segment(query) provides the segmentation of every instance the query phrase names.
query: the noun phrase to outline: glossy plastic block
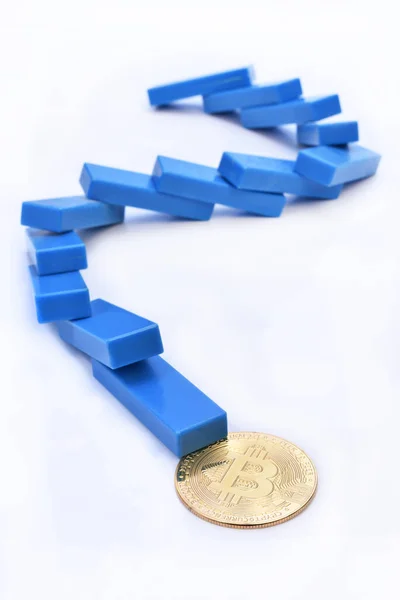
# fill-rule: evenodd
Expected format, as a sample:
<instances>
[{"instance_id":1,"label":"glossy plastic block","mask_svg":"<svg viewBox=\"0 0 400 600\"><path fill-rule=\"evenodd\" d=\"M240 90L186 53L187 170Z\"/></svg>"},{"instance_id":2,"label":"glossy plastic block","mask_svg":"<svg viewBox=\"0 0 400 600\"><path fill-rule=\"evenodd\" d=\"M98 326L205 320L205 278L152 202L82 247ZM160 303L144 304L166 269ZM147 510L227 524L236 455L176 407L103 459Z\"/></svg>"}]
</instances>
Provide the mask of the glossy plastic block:
<instances>
[{"instance_id":1,"label":"glossy plastic block","mask_svg":"<svg viewBox=\"0 0 400 600\"><path fill-rule=\"evenodd\" d=\"M63 340L95 359L109 367L115 369L163 353L163 347L158 325L155 323L103 300L98 299L91 302L91 317L69 321L64 321L57 323L58 332Z\"/></svg>"},{"instance_id":2,"label":"glossy plastic block","mask_svg":"<svg viewBox=\"0 0 400 600\"><path fill-rule=\"evenodd\" d=\"M81 275L78 271L42 276L38 275L35 266L31 265L29 268L33 286L38 323L44 323L62 320L77 319L90 316L91 310L89 292L87 287Z\"/></svg>"},{"instance_id":3,"label":"glossy plastic block","mask_svg":"<svg viewBox=\"0 0 400 600\"><path fill-rule=\"evenodd\" d=\"M219 176L217 169L206 166L166 157L159 156L156 161L153 173L154 184L160 192L164 192L168 194L176 194L204 202L216 203L240 209L257 214L270 217L278 217L281 213L285 204L285 197L281 194L270 194L244 191L236 189Z\"/></svg>"},{"instance_id":4,"label":"glossy plastic block","mask_svg":"<svg viewBox=\"0 0 400 600\"><path fill-rule=\"evenodd\" d=\"M374 152L358 145L352 145L343 148L328 146L320 146L300 151L295 164L295 170L304 177L328 186L332 186L349 182L365 178L375 174L379 164L381 156Z\"/></svg>"},{"instance_id":5,"label":"glossy plastic block","mask_svg":"<svg viewBox=\"0 0 400 600\"><path fill-rule=\"evenodd\" d=\"M112 206L90 200L83 196L61 198L32 201L27 201L22 204L21 224L29 227L57 232L64 232L76 229L83 229L109 225L122 222L124 219L124 211L123 207L117 206Z\"/></svg>"},{"instance_id":6,"label":"glossy plastic block","mask_svg":"<svg viewBox=\"0 0 400 600\"><path fill-rule=\"evenodd\" d=\"M242 125L248 128L266 128L275 127L286 124L301 124L310 121L316 121L340 113L341 109L338 95L330 95L332 96L321 97L303 98L281 104L242 109L240 113L240 117Z\"/></svg>"},{"instance_id":7,"label":"glossy plastic block","mask_svg":"<svg viewBox=\"0 0 400 600\"><path fill-rule=\"evenodd\" d=\"M359 137L357 121L349 121L345 122L336 122L328 123L312 122L306 123L297 127L297 139L299 144L314 146L325 145L340 145L358 141Z\"/></svg>"},{"instance_id":8,"label":"glossy plastic block","mask_svg":"<svg viewBox=\"0 0 400 600\"><path fill-rule=\"evenodd\" d=\"M192 79L150 88L148 91L148 96L151 105L156 106L167 105L172 102L178 100L198 95L206 95L222 91L249 86L252 79L252 69L249 67L233 70Z\"/></svg>"},{"instance_id":9,"label":"glossy plastic block","mask_svg":"<svg viewBox=\"0 0 400 600\"><path fill-rule=\"evenodd\" d=\"M186 455L227 436L227 416L223 410L162 358L157 356L116 370L112 370L93 359L93 375L105 387L166 446L179 457Z\"/></svg>"},{"instance_id":10,"label":"glossy plastic block","mask_svg":"<svg viewBox=\"0 0 400 600\"><path fill-rule=\"evenodd\" d=\"M221 92L203 97L203 103L204 111L211 114L227 112L237 110L242 108L286 102L298 98L302 93L302 89L300 79L293 79L273 84L258 85L254 85L243 88Z\"/></svg>"},{"instance_id":11,"label":"glossy plastic block","mask_svg":"<svg viewBox=\"0 0 400 600\"><path fill-rule=\"evenodd\" d=\"M72 271L76 271L87 268L86 248L80 237L74 232L70 232L59 234L50 233L45 231L34 229L27 229L28 245L28 251L31 262L35 265L39 275L47 275Z\"/></svg>"},{"instance_id":12,"label":"glossy plastic block","mask_svg":"<svg viewBox=\"0 0 400 600\"><path fill-rule=\"evenodd\" d=\"M213 211L213 204L195 201L177 196L162 194L156 190L151 176L124 170L90 164L84 164L80 181L87 196L105 203L128 206L160 212L179 217L200 220L209 220Z\"/></svg>"},{"instance_id":13,"label":"glossy plastic block","mask_svg":"<svg viewBox=\"0 0 400 600\"><path fill-rule=\"evenodd\" d=\"M295 161L225 152L222 157L219 167L219 173L238 189L245 189L292 194L300 196L328 199L336 199L339 195L343 186L327 187L309 180L297 174L294 170Z\"/></svg>"}]
</instances>

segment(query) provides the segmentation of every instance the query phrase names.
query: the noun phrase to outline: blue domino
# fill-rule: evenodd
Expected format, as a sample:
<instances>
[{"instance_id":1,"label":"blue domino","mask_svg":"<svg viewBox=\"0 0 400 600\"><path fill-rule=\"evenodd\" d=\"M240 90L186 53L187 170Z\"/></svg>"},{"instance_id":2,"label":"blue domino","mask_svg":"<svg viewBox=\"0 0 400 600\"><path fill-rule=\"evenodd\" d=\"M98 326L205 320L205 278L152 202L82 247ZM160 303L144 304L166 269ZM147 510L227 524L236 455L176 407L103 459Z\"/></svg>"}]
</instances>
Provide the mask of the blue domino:
<instances>
[{"instance_id":1,"label":"blue domino","mask_svg":"<svg viewBox=\"0 0 400 600\"><path fill-rule=\"evenodd\" d=\"M345 122L312 122L306 123L297 127L297 139L299 144L314 146L325 145L340 145L358 141L359 137L357 121L349 121Z\"/></svg>"},{"instance_id":2,"label":"blue domino","mask_svg":"<svg viewBox=\"0 0 400 600\"><path fill-rule=\"evenodd\" d=\"M247 107L280 103L289 101L298 98L302 93L302 89L300 79L296 78L278 83L263 85L254 85L239 89L221 92L209 95L203 97L203 105L205 113L220 113L232 111Z\"/></svg>"},{"instance_id":3,"label":"blue domino","mask_svg":"<svg viewBox=\"0 0 400 600\"><path fill-rule=\"evenodd\" d=\"M163 346L158 325L153 322L98 298L91 302L91 317L69 321L64 321L57 323L58 332L63 340L112 369L118 368L163 353Z\"/></svg>"},{"instance_id":4,"label":"blue domino","mask_svg":"<svg viewBox=\"0 0 400 600\"><path fill-rule=\"evenodd\" d=\"M124 207L107 205L90 200L83 196L75 196L61 198L32 201L27 201L22 204L21 224L29 227L51 231L60 233L77 229L83 229L96 227L110 225L122 222L124 218Z\"/></svg>"},{"instance_id":5,"label":"blue domino","mask_svg":"<svg viewBox=\"0 0 400 600\"><path fill-rule=\"evenodd\" d=\"M212 215L214 204L196 201L177 196L159 193L154 185L152 177L144 174L123 170L91 164L84 164L80 180L82 186L87 196L106 203L129 206L169 214L173 216L198 220L209 220Z\"/></svg>"},{"instance_id":6,"label":"blue domino","mask_svg":"<svg viewBox=\"0 0 400 600\"><path fill-rule=\"evenodd\" d=\"M179 457L199 449L227 436L227 413L164 360L157 356L113 371L96 360L92 360L94 377L109 391L162 442Z\"/></svg>"},{"instance_id":7,"label":"blue domino","mask_svg":"<svg viewBox=\"0 0 400 600\"><path fill-rule=\"evenodd\" d=\"M285 204L285 197L281 194L274 194L251 192L239 190L232 186L219 176L217 169L210 167L158 155L153 172L154 184L161 193L176 194L206 203L216 203L244 210L248 212L270 217L278 217L281 213Z\"/></svg>"},{"instance_id":8,"label":"blue domino","mask_svg":"<svg viewBox=\"0 0 400 600\"><path fill-rule=\"evenodd\" d=\"M252 69L249 67L234 70L183 81L155 87L148 89L148 96L151 105L156 106L167 105L174 101L187 98L198 95L206 95L222 91L248 86L251 84L252 76Z\"/></svg>"},{"instance_id":9,"label":"blue domino","mask_svg":"<svg viewBox=\"0 0 400 600\"><path fill-rule=\"evenodd\" d=\"M31 262L35 265L39 275L47 275L72 271L76 271L87 268L87 262L86 249L84 244L80 237L73 231L60 234L56 234L31 228L26 230L28 241L28 251Z\"/></svg>"},{"instance_id":10,"label":"blue domino","mask_svg":"<svg viewBox=\"0 0 400 600\"><path fill-rule=\"evenodd\" d=\"M239 189L245 189L292 194L300 196L333 199L337 198L341 192L342 186L327 187L309 180L297 174L294 170L295 161L235 153L224 152L218 170L222 176Z\"/></svg>"},{"instance_id":11,"label":"blue domino","mask_svg":"<svg viewBox=\"0 0 400 600\"><path fill-rule=\"evenodd\" d=\"M288 124L301 124L310 121L316 121L340 113L341 109L338 94L324 97L303 98L289 102L273 105L242 109L240 115L242 125L248 128L268 128Z\"/></svg>"},{"instance_id":12,"label":"blue domino","mask_svg":"<svg viewBox=\"0 0 400 600\"><path fill-rule=\"evenodd\" d=\"M356 144L343 148L328 146L320 146L300 151L295 164L295 170L301 175L311 180L328 186L332 186L349 182L365 178L375 174L379 164L381 156L376 153Z\"/></svg>"},{"instance_id":13,"label":"blue domino","mask_svg":"<svg viewBox=\"0 0 400 600\"><path fill-rule=\"evenodd\" d=\"M87 287L81 275L78 271L42 276L38 275L35 265L29 267L33 287L38 323L44 323L62 320L77 319L90 316L91 310L89 292Z\"/></svg>"}]
</instances>

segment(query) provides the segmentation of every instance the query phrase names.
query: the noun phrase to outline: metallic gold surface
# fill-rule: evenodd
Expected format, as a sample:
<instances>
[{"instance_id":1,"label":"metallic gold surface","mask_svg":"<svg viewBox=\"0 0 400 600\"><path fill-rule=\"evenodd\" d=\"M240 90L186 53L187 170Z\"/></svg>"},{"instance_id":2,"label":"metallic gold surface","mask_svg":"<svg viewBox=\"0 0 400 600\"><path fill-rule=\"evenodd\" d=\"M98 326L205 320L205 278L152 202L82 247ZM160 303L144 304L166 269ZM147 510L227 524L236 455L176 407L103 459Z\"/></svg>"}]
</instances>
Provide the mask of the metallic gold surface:
<instances>
[{"instance_id":1,"label":"metallic gold surface","mask_svg":"<svg viewBox=\"0 0 400 600\"><path fill-rule=\"evenodd\" d=\"M184 457L179 462L175 475L175 487L180 498L187 508L199 517L221 526L241 528L258 528L272 526L291 519L305 509L314 496L317 485L317 474L313 463L301 449L286 440L267 434L249 432L229 433L227 438Z\"/></svg>"}]
</instances>

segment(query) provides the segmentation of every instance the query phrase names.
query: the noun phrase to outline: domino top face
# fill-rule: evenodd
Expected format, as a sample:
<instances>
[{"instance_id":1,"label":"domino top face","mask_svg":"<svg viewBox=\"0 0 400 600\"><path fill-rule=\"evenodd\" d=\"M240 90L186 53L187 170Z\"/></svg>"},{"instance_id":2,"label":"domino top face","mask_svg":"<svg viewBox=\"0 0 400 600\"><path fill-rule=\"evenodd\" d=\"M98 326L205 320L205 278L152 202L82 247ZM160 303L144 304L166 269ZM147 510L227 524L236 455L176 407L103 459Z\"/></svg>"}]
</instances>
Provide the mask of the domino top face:
<instances>
[{"instance_id":1,"label":"domino top face","mask_svg":"<svg viewBox=\"0 0 400 600\"><path fill-rule=\"evenodd\" d=\"M213 204L192 201L181 197L159 193L155 187L152 177L144 174L86 163L83 167L80 182L86 194L96 200L107 203L153 210L180 217L201 220L208 220L211 216L213 209Z\"/></svg>"},{"instance_id":2,"label":"domino top face","mask_svg":"<svg viewBox=\"0 0 400 600\"><path fill-rule=\"evenodd\" d=\"M87 268L86 248L80 237L74 232L70 232L59 234L29 228L26 231L28 239L28 249L31 259L36 266L39 275L46 275L64 272L81 270Z\"/></svg>"},{"instance_id":3,"label":"domino top face","mask_svg":"<svg viewBox=\"0 0 400 600\"><path fill-rule=\"evenodd\" d=\"M248 86L251 84L252 76L252 67L248 67L238 69L196 78L179 82L159 86L148 89L148 95L151 106L160 106L167 105L172 102L178 100L198 95L206 95L222 91Z\"/></svg>"},{"instance_id":4,"label":"domino top face","mask_svg":"<svg viewBox=\"0 0 400 600\"><path fill-rule=\"evenodd\" d=\"M56 251L67 246L71 248L84 246L83 242L77 233L73 231L59 234L31 228L28 228L26 233L36 252L49 251L54 250Z\"/></svg>"},{"instance_id":5,"label":"domino top face","mask_svg":"<svg viewBox=\"0 0 400 600\"><path fill-rule=\"evenodd\" d=\"M91 185L96 182L100 182L105 186L107 185L130 189L130 188L145 192L151 192L152 188L149 176L136 172L115 168L93 164L85 163L81 175L80 182L82 187L86 193L91 191Z\"/></svg>"},{"instance_id":6,"label":"domino top face","mask_svg":"<svg viewBox=\"0 0 400 600\"><path fill-rule=\"evenodd\" d=\"M342 122L312 122L306 123L297 127L297 139L299 144L315 146L324 145L340 145L358 141L359 138L358 125L357 121L344 121Z\"/></svg>"},{"instance_id":7,"label":"domino top face","mask_svg":"<svg viewBox=\"0 0 400 600\"><path fill-rule=\"evenodd\" d=\"M331 199L337 198L341 192L342 186L328 187L301 177L294 171L295 161L235 153L225 152L222 157L219 167L219 173L233 185L241 189L246 189L293 194L301 196Z\"/></svg>"},{"instance_id":8,"label":"domino top face","mask_svg":"<svg viewBox=\"0 0 400 600\"><path fill-rule=\"evenodd\" d=\"M101 299L98 299L91 302L92 310L92 316L87 319L76 321L75 324L82 330L92 335L103 339L112 340L127 336L133 331L143 331L143 330L158 327L155 323L145 318L128 311Z\"/></svg>"},{"instance_id":9,"label":"domino top face","mask_svg":"<svg viewBox=\"0 0 400 600\"><path fill-rule=\"evenodd\" d=\"M252 128L268 128L291 123L300 124L310 121L316 121L340 113L341 109L340 103L338 95L330 95L332 96L320 97L301 98L293 101L280 104L243 109L240 114L241 122L245 127Z\"/></svg>"},{"instance_id":10,"label":"domino top face","mask_svg":"<svg viewBox=\"0 0 400 600\"><path fill-rule=\"evenodd\" d=\"M168 183L169 177L191 180L200 180L207 183L219 186L226 186L226 183L215 168L178 159L162 156L157 156L153 172L153 180L158 190L162 192L169 193L166 188L170 189Z\"/></svg>"},{"instance_id":11,"label":"domino top face","mask_svg":"<svg viewBox=\"0 0 400 600\"><path fill-rule=\"evenodd\" d=\"M122 222L124 218L124 209L121 207L116 207L110 206L88 199L84 196L74 196L61 198L32 201L27 201L22 204L21 224L34 228L47 230L59 233L74 230L109 225Z\"/></svg>"},{"instance_id":12,"label":"domino top face","mask_svg":"<svg viewBox=\"0 0 400 600\"><path fill-rule=\"evenodd\" d=\"M88 318L62 322L58 323L58 330L62 339L111 368L115 369L164 352L158 325L147 319L100 299L91 302L92 315Z\"/></svg>"},{"instance_id":13,"label":"domino top face","mask_svg":"<svg viewBox=\"0 0 400 600\"><path fill-rule=\"evenodd\" d=\"M378 167L381 157L379 154L355 144L343 148L328 146L320 146L300 151L295 164L295 170L305 177L328 186L332 186L368 177L374 175Z\"/></svg>"},{"instance_id":14,"label":"domino top face","mask_svg":"<svg viewBox=\"0 0 400 600\"><path fill-rule=\"evenodd\" d=\"M248 87L213 94L203 97L204 112L212 114L237 110L241 108L285 102L298 98L302 93L302 89L300 79L294 79L277 83L262 85L252 85Z\"/></svg>"},{"instance_id":15,"label":"domino top face","mask_svg":"<svg viewBox=\"0 0 400 600\"><path fill-rule=\"evenodd\" d=\"M29 267L35 294L35 295L40 297L47 296L52 296L56 294L80 292L83 291L87 291L86 285L80 273L76 271L46 276L38 276L36 268L33 266Z\"/></svg>"},{"instance_id":16,"label":"domino top face","mask_svg":"<svg viewBox=\"0 0 400 600\"><path fill-rule=\"evenodd\" d=\"M243 191L235 188L223 179L215 168L158 155L153 172L154 184L158 190L167 194L175 194L205 202L211 202L225 205L265 216L276 217L280 215L285 204L285 197L281 194L271 194Z\"/></svg>"},{"instance_id":17,"label":"domino top face","mask_svg":"<svg viewBox=\"0 0 400 600\"><path fill-rule=\"evenodd\" d=\"M87 317L91 314L90 299L89 292L85 283L82 277L78 271L48 275L44 276L39 276L35 267L32 264L29 268L34 292L37 317L39 323L46 323L62 320L77 319Z\"/></svg>"},{"instance_id":18,"label":"domino top face","mask_svg":"<svg viewBox=\"0 0 400 600\"><path fill-rule=\"evenodd\" d=\"M96 361L92 362L94 376L129 410L172 451L179 457L201 448L227 436L227 425L226 412L164 360L157 356L113 371Z\"/></svg>"}]
</instances>

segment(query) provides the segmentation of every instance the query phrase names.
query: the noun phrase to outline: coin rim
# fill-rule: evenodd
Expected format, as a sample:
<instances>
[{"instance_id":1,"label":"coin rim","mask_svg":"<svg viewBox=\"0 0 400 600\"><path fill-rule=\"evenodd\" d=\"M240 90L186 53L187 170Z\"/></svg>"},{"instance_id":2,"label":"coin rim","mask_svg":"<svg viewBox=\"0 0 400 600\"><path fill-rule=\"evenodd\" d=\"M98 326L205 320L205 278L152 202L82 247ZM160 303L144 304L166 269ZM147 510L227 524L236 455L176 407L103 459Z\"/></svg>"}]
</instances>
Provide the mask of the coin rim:
<instances>
[{"instance_id":1,"label":"coin rim","mask_svg":"<svg viewBox=\"0 0 400 600\"><path fill-rule=\"evenodd\" d=\"M251 431L240 431L238 432L229 432L227 437L217 441L210 445L211 446L225 439L229 441L229 435L240 434L252 434L270 436L283 441L296 447L308 458L314 470L315 476L315 484L313 492L308 501L295 512L290 515L276 521L264 523L250 524L243 524L239 525L220 521L210 518L195 511L193 507L186 503L182 496L179 492L178 487L177 474L181 463L186 456L195 453L193 452L180 458L174 473L174 483L176 494L181 502L192 514L201 519L208 522L222 527L240 529L257 529L270 527L284 523L296 517L306 509L314 498L318 487L318 475L317 470L313 461L305 451L301 447L286 439L273 434ZM210 446L207 446L194 452L198 452Z\"/></svg>"}]
</instances>

